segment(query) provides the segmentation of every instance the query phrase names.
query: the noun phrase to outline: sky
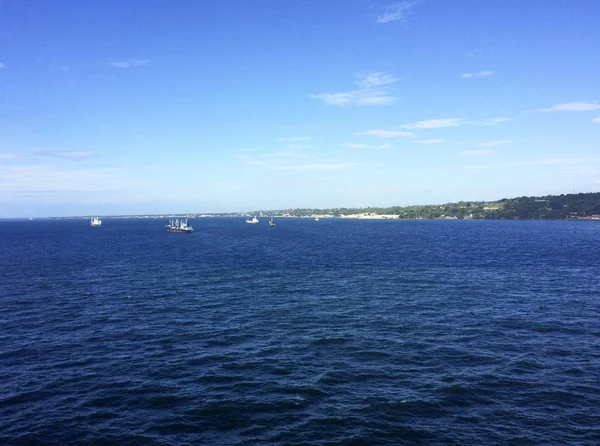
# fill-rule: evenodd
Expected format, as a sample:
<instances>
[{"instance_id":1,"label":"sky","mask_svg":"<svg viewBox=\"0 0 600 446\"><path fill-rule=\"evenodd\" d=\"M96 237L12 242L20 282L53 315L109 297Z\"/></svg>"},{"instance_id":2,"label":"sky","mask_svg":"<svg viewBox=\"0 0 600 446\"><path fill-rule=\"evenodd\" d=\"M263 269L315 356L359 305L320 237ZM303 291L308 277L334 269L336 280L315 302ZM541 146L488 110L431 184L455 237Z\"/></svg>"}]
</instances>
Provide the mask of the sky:
<instances>
[{"instance_id":1,"label":"sky","mask_svg":"<svg viewBox=\"0 0 600 446\"><path fill-rule=\"evenodd\" d=\"M600 8L598 0L548 0L541 2L514 0L415 0L396 2L369 0L112 0L94 1L0 0L0 217L24 217L242 211L260 209L349 207L430 204L464 200L494 200L507 197L600 191L600 40L597 36Z\"/></svg>"}]
</instances>

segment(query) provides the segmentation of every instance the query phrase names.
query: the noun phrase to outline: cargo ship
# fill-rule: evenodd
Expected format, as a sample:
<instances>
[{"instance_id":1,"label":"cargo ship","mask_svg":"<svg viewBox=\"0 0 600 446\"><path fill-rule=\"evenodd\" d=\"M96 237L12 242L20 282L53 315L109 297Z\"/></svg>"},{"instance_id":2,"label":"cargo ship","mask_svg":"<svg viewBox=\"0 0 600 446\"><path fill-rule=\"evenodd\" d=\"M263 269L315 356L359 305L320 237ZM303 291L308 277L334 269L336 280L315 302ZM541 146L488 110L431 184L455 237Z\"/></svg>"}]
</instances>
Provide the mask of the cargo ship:
<instances>
[{"instance_id":1,"label":"cargo ship","mask_svg":"<svg viewBox=\"0 0 600 446\"><path fill-rule=\"evenodd\" d=\"M172 233L193 233L193 227L188 225L188 220L178 219L171 219L166 226L167 232Z\"/></svg>"}]
</instances>

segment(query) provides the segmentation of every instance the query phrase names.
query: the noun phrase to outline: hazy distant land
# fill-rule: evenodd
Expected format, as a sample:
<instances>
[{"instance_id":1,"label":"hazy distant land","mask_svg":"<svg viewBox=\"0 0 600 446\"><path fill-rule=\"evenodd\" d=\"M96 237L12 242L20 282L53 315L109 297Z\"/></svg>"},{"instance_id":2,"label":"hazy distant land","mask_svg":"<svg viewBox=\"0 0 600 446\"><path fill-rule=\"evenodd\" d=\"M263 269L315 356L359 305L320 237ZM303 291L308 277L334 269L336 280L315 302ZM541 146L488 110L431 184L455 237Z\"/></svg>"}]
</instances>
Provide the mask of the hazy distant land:
<instances>
[{"instance_id":1,"label":"hazy distant land","mask_svg":"<svg viewBox=\"0 0 600 446\"><path fill-rule=\"evenodd\" d=\"M583 220L600 220L600 192L590 193L552 195L533 197L504 198L496 201L463 201L438 205L425 205L378 207L313 209L307 208L258 210L226 213L193 213L138 215L108 215L104 217L123 218L154 218L185 217L189 218L262 216L316 218L395 219L503 219L544 220L578 219Z\"/></svg>"}]
</instances>

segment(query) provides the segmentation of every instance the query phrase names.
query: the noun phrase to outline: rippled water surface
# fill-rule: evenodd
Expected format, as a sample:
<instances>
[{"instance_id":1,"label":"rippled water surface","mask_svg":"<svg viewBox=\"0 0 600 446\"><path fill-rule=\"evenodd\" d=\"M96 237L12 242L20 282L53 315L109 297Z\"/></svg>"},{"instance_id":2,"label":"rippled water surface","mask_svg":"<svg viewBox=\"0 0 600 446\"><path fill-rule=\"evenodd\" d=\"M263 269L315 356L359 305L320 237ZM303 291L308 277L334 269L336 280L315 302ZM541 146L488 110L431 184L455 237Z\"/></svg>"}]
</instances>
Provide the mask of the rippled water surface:
<instances>
[{"instance_id":1,"label":"rippled water surface","mask_svg":"<svg viewBox=\"0 0 600 446\"><path fill-rule=\"evenodd\" d=\"M86 220L0 221L0 444L228 444L360 445L433 444L600 444L600 223L590 222L281 220L270 230L264 220L258 225L245 225L242 219L201 219L191 222L197 231L192 235L166 234L163 220L104 220L102 228L91 228Z\"/></svg>"}]
</instances>

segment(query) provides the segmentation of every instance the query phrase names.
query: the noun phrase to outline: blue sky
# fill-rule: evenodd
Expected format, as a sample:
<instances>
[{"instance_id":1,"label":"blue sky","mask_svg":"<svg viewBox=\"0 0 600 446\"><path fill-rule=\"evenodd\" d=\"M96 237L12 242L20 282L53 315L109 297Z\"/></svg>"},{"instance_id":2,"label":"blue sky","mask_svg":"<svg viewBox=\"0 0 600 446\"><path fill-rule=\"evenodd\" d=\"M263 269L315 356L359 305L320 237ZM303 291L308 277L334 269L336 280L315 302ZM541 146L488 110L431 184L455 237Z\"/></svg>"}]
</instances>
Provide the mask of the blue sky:
<instances>
[{"instance_id":1,"label":"blue sky","mask_svg":"<svg viewBox=\"0 0 600 446\"><path fill-rule=\"evenodd\" d=\"M0 4L0 217L181 212L213 212L296 207L382 206L437 203L462 200L490 200L514 196L600 191L600 41L597 37L600 8L595 0L528 2L520 0L431 0L392 2L368 0L177 0L31 1L5 0Z\"/></svg>"}]
</instances>

